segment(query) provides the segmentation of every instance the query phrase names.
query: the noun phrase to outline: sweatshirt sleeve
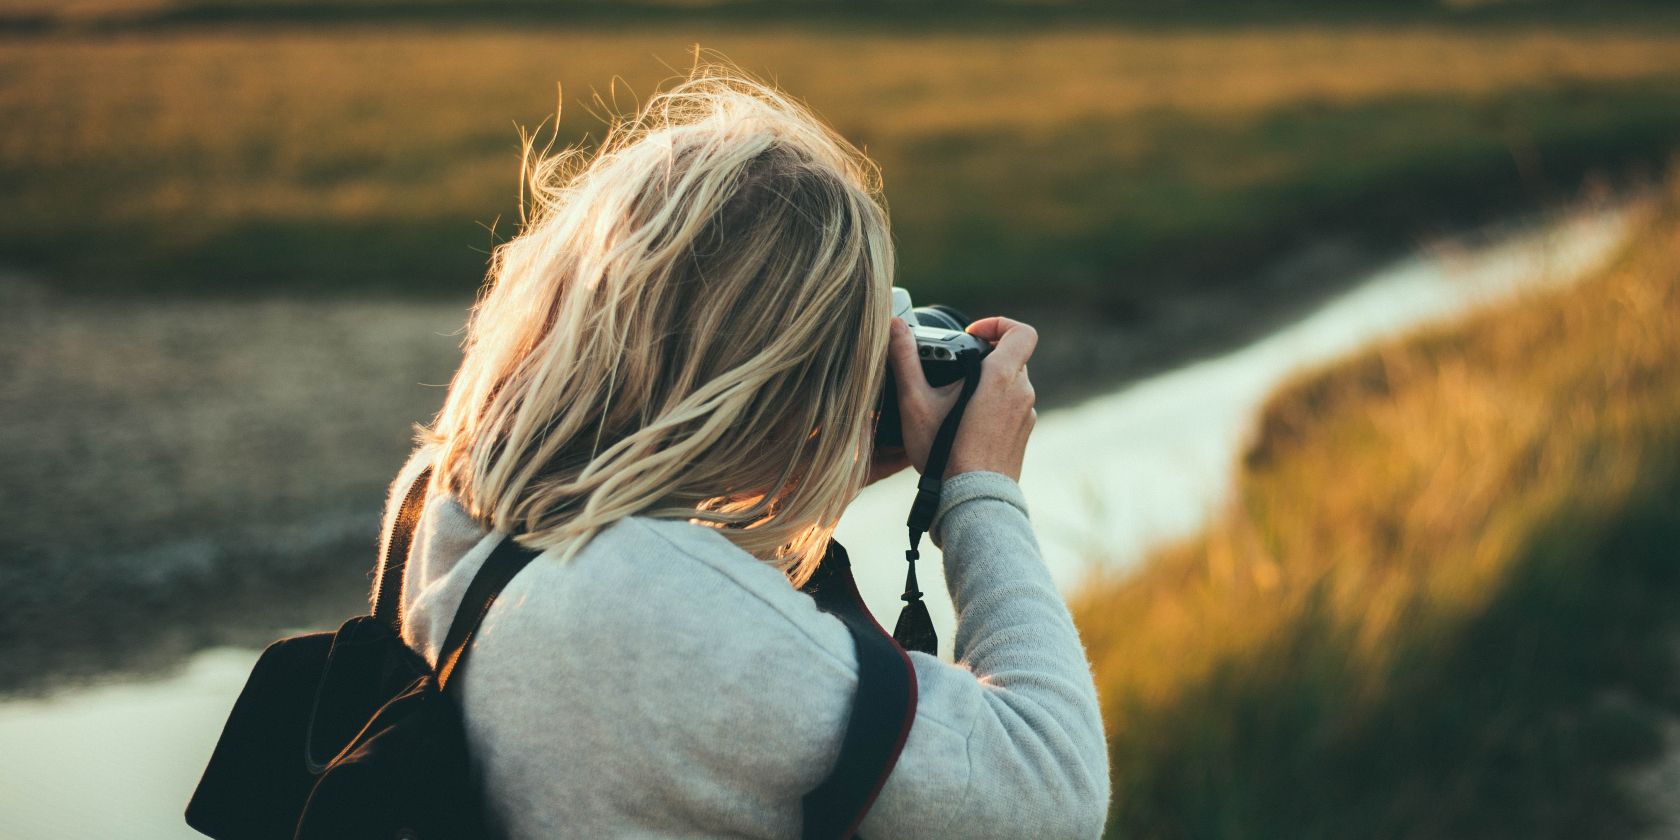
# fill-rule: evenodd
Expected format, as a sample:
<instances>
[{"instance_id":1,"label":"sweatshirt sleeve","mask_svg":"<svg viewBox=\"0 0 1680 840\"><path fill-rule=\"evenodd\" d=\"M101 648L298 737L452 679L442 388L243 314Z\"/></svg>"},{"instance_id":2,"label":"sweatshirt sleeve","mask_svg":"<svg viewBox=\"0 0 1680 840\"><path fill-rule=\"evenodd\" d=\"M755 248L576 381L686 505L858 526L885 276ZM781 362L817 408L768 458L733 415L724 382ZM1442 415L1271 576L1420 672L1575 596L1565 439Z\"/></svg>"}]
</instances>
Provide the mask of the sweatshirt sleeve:
<instances>
[{"instance_id":1,"label":"sweatshirt sleeve","mask_svg":"<svg viewBox=\"0 0 1680 840\"><path fill-rule=\"evenodd\" d=\"M969 472L946 479L930 536L943 549L945 576L957 613L954 665L920 653L911 654L920 686L917 716L899 761L858 834L865 837L1094 838L1102 833L1110 791L1108 755L1091 671L1070 615L1042 561L1018 484L996 472Z\"/></svg>"}]
</instances>

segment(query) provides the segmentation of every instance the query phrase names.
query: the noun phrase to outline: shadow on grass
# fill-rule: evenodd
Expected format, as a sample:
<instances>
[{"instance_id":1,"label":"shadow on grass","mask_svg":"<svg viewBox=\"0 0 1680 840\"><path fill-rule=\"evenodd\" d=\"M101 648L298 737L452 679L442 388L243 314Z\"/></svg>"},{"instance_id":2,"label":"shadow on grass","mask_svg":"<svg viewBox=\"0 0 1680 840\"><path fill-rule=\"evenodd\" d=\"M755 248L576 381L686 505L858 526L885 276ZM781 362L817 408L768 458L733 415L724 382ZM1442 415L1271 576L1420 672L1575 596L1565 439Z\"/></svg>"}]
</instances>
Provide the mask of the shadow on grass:
<instances>
[{"instance_id":1,"label":"shadow on grass","mask_svg":"<svg viewBox=\"0 0 1680 840\"><path fill-rule=\"evenodd\" d=\"M1660 752L1659 723L1680 711L1680 670L1676 658L1680 592L1680 468L1670 460L1668 474L1619 511L1571 511L1534 535L1482 612L1446 627L1419 622L1404 633L1375 698L1357 684L1361 653L1319 598L1264 648L1222 662L1205 680L1163 709L1127 711L1127 733L1112 744L1117 795L1108 837L1451 837L1508 838L1627 836L1648 821L1647 804L1630 800L1615 772Z\"/></svg>"},{"instance_id":2,"label":"shadow on grass","mask_svg":"<svg viewBox=\"0 0 1680 840\"><path fill-rule=\"evenodd\" d=\"M318 296L411 299L468 299L483 282L492 248L513 232L505 223L494 234L484 225L459 217L348 222L331 219L304 221L254 221L187 237L151 231L100 231L102 235L40 238L10 242L5 248L18 263L54 277L53 289L69 294L142 298L155 295L238 299L279 295L292 298Z\"/></svg>"}]
</instances>

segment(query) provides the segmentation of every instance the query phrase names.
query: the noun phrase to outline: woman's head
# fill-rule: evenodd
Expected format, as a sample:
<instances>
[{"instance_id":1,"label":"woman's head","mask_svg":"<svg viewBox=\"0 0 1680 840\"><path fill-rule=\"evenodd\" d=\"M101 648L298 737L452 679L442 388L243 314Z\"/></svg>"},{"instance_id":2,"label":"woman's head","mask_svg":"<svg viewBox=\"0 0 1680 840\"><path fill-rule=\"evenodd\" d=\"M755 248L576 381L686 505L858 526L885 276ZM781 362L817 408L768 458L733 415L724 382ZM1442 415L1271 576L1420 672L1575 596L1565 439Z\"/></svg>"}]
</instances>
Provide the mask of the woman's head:
<instances>
[{"instance_id":1,"label":"woman's head","mask_svg":"<svg viewBox=\"0 0 1680 840\"><path fill-rule=\"evenodd\" d=\"M813 568L840 514L865 480L873 432L872 412L884 369L893 257L876 171L867 159L803 108L770 88L725 72L703 68L682 84L652 98L634 119L615 125L597 153L586 158L571 152L536 162L530 179L534 211L518 237L496 249L489 285L469 324L463 361L430 437L440 447L439 478L480 520L542 548L564 547L568 556L604 525L630 515L690 519L717 526L737 545L803 579Z\"/></svg>"}]
</instances>

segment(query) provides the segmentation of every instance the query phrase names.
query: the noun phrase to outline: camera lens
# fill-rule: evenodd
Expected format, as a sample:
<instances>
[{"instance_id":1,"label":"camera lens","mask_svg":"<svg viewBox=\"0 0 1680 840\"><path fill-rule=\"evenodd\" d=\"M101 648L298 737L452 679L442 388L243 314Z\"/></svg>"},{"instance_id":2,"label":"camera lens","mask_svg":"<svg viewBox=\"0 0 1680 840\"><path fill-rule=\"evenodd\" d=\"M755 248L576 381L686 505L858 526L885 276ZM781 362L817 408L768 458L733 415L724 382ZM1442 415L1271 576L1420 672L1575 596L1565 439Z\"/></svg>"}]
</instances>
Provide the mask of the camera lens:
<instances>
[{"instance_id":1,"label":"camera lens","mask_svg":"<svg viewBox=\"0 0 1680 840\"><path fill-rule=\"evenodd\" d=\"M924 306L912 310L917 322L920 326L934 327L962 332L971 321L961 312L951 307L942 305Z\"/></svg>"}]
</instances>

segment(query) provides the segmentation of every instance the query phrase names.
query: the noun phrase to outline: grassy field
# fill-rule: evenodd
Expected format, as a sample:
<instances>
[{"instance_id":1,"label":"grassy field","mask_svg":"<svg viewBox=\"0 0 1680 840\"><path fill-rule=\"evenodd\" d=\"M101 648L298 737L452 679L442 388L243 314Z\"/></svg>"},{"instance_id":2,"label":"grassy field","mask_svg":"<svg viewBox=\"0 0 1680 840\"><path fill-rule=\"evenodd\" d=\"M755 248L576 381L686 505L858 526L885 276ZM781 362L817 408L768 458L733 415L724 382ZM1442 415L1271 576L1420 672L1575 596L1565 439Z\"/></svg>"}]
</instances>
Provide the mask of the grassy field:
<instances>
[{"instance_id":1,"label":"grassy field","mask_svg":"<svg viewBox=\"0 0 1680 840\"><path fill-rule=\"evenodd\" d=\"M1633 801L1619 771L1662 750L1659 732L1680 710L1676 599L1680 585L1680 187L1611 270L1585 283L1376 349L1292 384L1272 399L1240 469L1237 502L1200 537L1158 555L1132 576L1094 581L1077 600L1075 612L1093 659L1110 734L1116 792L1109 835L1117 837L1624 837L1675 799Z\"/></svg>"},{"instance_id":2,"label":"grassy field","mask_svg":"<svg viewBox=\"0 0 1680 840\"><path fill-rule=\"evenodd\" d=\"M1585 28L1522 22L1461 28L1447 23L1141 27L1119 22L968 27L719 22L698 18L569 26L551 19L519 27L503 21L185 26L0 35L0 263L35 271L60 289L107 294L320 292L466 294L478 283L487 249L514 230L519 125L536 127L563 100L562 141L601 132L592 91L624 107L690 62L689 46L699 42L803 97L883 162L906 281L933 296L986 308L1057 292L1115 319L1146 318L1160 297L1200 285L1241 283L1255 261L1328 234L1361 234L1380 246L1404 244L1422 230L1572 192L1584 171L1654 160L1680 136L1680 30L1630 15Z\"/></svg>"}]
</instances>

